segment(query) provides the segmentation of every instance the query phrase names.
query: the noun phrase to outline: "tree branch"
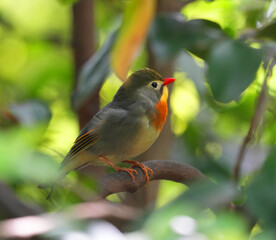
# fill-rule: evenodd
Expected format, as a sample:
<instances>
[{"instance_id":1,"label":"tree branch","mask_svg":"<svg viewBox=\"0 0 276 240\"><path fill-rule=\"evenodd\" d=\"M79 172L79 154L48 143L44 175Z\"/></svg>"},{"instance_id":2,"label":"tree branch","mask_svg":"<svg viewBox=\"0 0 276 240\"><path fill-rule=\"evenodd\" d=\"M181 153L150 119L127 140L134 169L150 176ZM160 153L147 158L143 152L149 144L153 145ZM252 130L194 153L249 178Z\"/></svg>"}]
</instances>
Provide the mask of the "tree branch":
<instances>
[{"instance_id":1,"label":"tree branch","mask_svg":"<svg viewBox=\"0 0 276 240\"><path fill-rule=\"evenodd\" d=\"M152 169L154 173L151 175L149 175L150 181L157 180L169 180L182 183L187 184L194 180L207 179L200 171L190 166L183 163L167 160L152 160L143 163L148 167ZM133 168L136 169L138 174L135 177L135 181L132 181L128 173L124 172L119 172L105 176L99 180L99 187L100 191L99 195L104 198L111 194L115 193L124 192L135 192L139 189L146 184L145 177L143 171L138 167Z\"/></svg>"},{"instance_id":2,"label":"tree branch","mask_svg":"<svg viewBox=\"0 0 276 240\"><path fill-rule=\"evenodd\" d=\"M239 180L240 172L241 165L248 145L254 136L257 129L261 120L264 116L264 112L266 111L267 99L267 83L268 79L271 75L272 68L273 64L269 64L271 65L267 67L267 71L265 77L260 94L258 100L255 113L254 114L251 121L250 127L246 136L244 139L239 152L238 155L234 169L233 176L234 181L236 182Z\"/></svg>"},{"instance_id":3,"label":"tree branch","mask_svg":"<svg viewBox=\"0 0 276 240\"><path fill-rule=\"evenodd\" d=\"M24 239L33 237L50 231L56 229L66 226L74 221L78 220L91 219L103 219L112 223L117 227L130 221L134 221L137 214L137 210L128 206L117 204L104 200L94 202L78 204L64 210L54 213L47 213L39 215L33 216L28 216L22 217L1 221L0 222L0 239L4 239L9 238L15 239L24 238Z\"/></svg>"},{"instance_id":4,"label":"tree branch","mask_svg":"<svg viewBox=\"0 0 276 240\"><path fill-rule=\"evenodd\" d=\"M118 227L122 226L126 223L136 219L137 209L124 205L120 205L103 200L93 202L80 204L79 204L65 210L52 214L48 214L48 213L36 216L31 216L12 219L10 220L0 221L0 238L10 238L14 237L21 238L26 238L42 234L65 225L72 221L84 219L105 219ZM200 171L186 164L178 162L166 160L153 160L143 163L155 172L150 176L150 181L163 179L188 184L192 181L203 179L207 179ZM100 196L105 197L113 193L124 192L134 192L146 184L146 182L143 171L139 168L135 167L138 173L134 182L126 172L119 172L108 175L100 179ZM30 215L35 213L30 211Z\"/></svg>"}]
</instances>

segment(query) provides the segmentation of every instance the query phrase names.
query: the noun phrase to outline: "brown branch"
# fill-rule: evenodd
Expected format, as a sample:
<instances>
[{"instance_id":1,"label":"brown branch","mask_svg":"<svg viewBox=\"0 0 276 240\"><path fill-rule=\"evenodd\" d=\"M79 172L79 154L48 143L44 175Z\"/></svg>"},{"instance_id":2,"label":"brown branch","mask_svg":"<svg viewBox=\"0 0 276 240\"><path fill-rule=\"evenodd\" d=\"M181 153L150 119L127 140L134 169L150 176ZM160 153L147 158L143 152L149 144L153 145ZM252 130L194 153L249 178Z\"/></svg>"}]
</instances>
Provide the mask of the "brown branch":
<instances>
[{"instance_id":1,"label":"brown branch","mask_svg":"<svg viewBox=\"0 0 276 240\"><path fill-rule=\"evenodd\" d=\"M61 227L75 220L88 219L104 219L119 227L124 226L125 224L135 220L137 215L137 209L124 205L120 205L103 200L95 201L95 202L80 204L74 206L66 210L58 212L54 214L48 213L37 216L22 217L3 221L0 222L0 238L26 238L42 234ZM201 172L194 168L183 163L166 160L153 160L145 162L145 165L152 169L154 172L150 177L150 181L163 179L188 184L194 180L207 179ZM101 197L105 197L113 193L122 192L134 192L146 184L146 183L143 171L139 168L135 167L138 173L134 182L132 181L128 174L124 172L119 172L108 175L100 180L100 193Z\"/></svg>"},{"instance_id":2,"label":"brown branch","mask_svg":"<svg viewBox=\"0 0 276 240\"><path fill-rule=\"evenodd\" d=\"M234 169L233 174L233 178L236 183L239 180L240 172L241 165L245 155L247 147L250 142L253 138L262 118L263 118L263 115L266 110L267 100L267 83L268 79L271 75L271 71L272 63L268 68L265 77L260 94L258 100L255 113L254 114L251 121L250 127L246 136L244 139L239 152L238 155Z\"/></svg>"},{"instance_id":3,"label":"brown branch","mask_svg":"<svg viewBox=\"0 0 276 240\"><path fill-rule=\"evenodd\" d=\"M169 180L182 183L187 184L194 180L207 179L200 171L190 166L183 163L167 160L152 160L150 161L144 162L145 165L153 170L153 174L149 176L151 181L156 180ZM115 193L124 192L135 192L139 189L146 184L145 177L143 171L138 167L133 168L136 169L138 174L135 177L135 181L132 181L129 175L125 172L119 172L105 176L99 180L99 184L100 194L101 197L106 197L111 194Z\"/></svg>"}]
</instances>

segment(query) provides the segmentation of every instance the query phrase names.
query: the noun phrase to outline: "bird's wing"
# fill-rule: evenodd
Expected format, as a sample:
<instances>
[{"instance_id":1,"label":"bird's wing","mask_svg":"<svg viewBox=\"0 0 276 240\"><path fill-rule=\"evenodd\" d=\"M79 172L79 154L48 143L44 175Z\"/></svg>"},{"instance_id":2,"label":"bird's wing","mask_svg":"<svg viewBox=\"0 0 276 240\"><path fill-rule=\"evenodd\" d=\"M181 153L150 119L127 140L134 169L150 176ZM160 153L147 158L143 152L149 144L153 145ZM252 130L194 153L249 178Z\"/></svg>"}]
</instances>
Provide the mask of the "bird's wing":
<instances>
[{"instance_id":1,"label":"bird's wing","mask_svg":"<svg viewBox=\"0 0 276 240\"><path fill-rule=\"evenodd\" d=\"M75 141L67 156L68 158L72 158L81 152L82 152L96 143L99 139L98 132L97 134L97 129L93 129L88 131L87 132L80 135L79 136Z\"/></svg>"},{"instance_id":2,"label":"bird's wing","mask_svg":"<svg viewBox=\"0 0 276 240\"><path fill-rule=\"evenodd\" d=\"M109 104L108 104L97 113L86 125L82 130L80 134L74 143L68 154L66 156L62 162L60 167L63 171L68 172L72 170L83 166L83 163L73 158L77 156L77 155L81 153L95 144L100 140L100 127L102 123L106 117Z\"/></svg>"},{"instance_id":3,"label":"bird's wing","mask_svg":"<svg viewBox=\"0 0 276 240\"><path fill-rule=\"evenodd\" d=\"M71 161L75 156L84 151L96 143L99 139L97 128L95 128L86 132L81 133L75 141L74 144L62 162L60 166L60 170L62 169L66 172L68 172L76 168L81 167L80 163L77 162L79 161Z\"/></svg>"},{"instance_id":4,"label":"bird's wing","mask_svg":"<svg viewBox=\"0 0 276 240\"><path fill-rule=\"evenodd\" d=\"M99 140L97 128L94 128L94 129L81 133L74 143L74 144L62 162L60 166L59 173L53 183L49 185L42 185L41 188L44 188L51 187L51 190L47 197L47 199L50 197L56 184L60 182L71 170L79 168L89 163L78 163L78 161L71 161L73 157L82 152L93 145Z\"/></svg>"}]
</instances>

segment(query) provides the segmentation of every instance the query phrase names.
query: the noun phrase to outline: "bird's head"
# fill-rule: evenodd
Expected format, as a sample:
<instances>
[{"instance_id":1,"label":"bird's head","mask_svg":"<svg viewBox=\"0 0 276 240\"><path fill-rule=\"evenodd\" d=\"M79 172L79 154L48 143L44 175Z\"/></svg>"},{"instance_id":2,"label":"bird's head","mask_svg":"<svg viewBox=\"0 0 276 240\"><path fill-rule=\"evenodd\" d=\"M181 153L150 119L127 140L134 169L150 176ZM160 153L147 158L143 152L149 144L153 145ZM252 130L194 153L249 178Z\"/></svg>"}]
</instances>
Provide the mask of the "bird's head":
<instances>
[{"instance_id":1,"label":"bird's head","mask_svg":"<svg viewBox=\"0 0 276 240\"><path fill-rule=\"evenodd\" d=\"M175 79L173 78L163 78L160 74L153 70L148 68L144 68L142 69L137 71L130 75L123 85L123 86L128 92L137 93L133 95L144 97L151 99L153 102L166 101L168 97L168 92L167 85L175 81Z\"/></svg>"}]
</instances>

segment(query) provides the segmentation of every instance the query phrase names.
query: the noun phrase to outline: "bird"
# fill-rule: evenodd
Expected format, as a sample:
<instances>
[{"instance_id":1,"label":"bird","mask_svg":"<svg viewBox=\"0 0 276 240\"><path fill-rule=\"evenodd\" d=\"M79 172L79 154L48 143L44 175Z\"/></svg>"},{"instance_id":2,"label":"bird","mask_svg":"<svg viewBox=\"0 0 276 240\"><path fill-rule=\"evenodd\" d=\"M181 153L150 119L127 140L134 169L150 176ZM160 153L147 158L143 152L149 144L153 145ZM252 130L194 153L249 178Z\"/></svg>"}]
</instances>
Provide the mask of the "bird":
<instances>
[{"instance_id":1,"label":"bird","mask_svg":"<svg viewBox=\"0 0 276 240\"><path fill-rule=\"evenodd\" d=\"M48 195L47 200L51 195L55 185L61 181L70 172L84 167L90 164L98 165L105 164L109 165L117 171L122 171L127 172L132 179L135 180L134 173L138 173L133 167L137 166L142 169L145 175L146 183L149 184L149 178L148 171L151 175L154 171L138 161L130 160L143 153L155 142L161 131L166 120L168 108L167 106L168 92L167 85L175 81L175 78L164 78L154 70L147 68L142 68L129 76L120 87L114 96L112 101L96 113L88 123L83 127L70 150L60 165L58 177L55 180ZM129 168L116 166L121 162L132 164Z\"/></svg>"}]
</instances>

